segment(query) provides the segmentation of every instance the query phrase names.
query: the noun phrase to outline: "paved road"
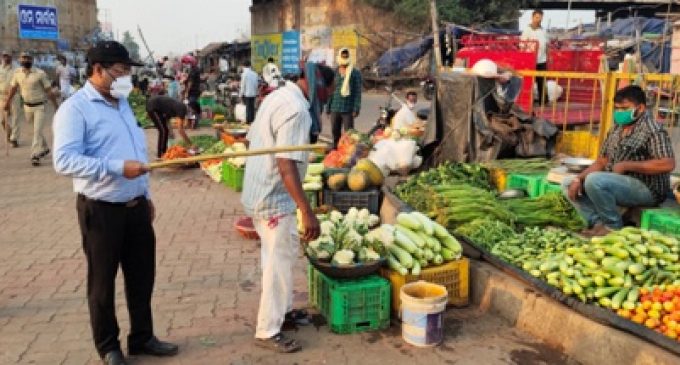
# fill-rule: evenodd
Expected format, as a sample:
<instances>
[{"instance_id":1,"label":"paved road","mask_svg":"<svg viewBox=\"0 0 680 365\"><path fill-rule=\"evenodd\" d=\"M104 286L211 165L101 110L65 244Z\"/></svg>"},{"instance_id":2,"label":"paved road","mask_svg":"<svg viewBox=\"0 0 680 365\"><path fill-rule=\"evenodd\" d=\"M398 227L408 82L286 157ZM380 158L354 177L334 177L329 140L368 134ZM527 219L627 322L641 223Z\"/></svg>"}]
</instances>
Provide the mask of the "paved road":
<instances>
[{"instance_id":1,"label":"paved road","mask_svg":"<svg viewBox=\"0 0 680 365\"><path fill-rule=\"evenodd\" d=\"M531 339L497 317L473 307L448 311L445 321L446 340L442 346L428 351L407 346L401 339L399 325L394 325L387 331L343 336L330 333L327 327L305 327L292 334L306 347L302 353L285 356L278 356L254 347L252 343L259 293L259 248L257 242L244 240L231 229L234 219L241 214L238 194L210 181L198 170L182 171L154 171L151 181L153 198L157 207L157 274L153 304L157 336L181 344L180 355L171 359L133 358L132 364L490 364L512 364L565 363L562 356ZM75 199L69 179L56 176L50 165L34 168L29 165L28 135L24 135L21 148L11 150L11 156L0 155L0 269L0 364L96 364L98 360L91 341L85 294L85 262L82 252L75 211ZM308 299L305 275L306 261L300 256L295 272L295 301L298 306L305 307ZM129 327L120 278L117 293L117 307L122 339ZM155 146L156 131L147 131L150 146Z\"/></svg>"}]
</instances>

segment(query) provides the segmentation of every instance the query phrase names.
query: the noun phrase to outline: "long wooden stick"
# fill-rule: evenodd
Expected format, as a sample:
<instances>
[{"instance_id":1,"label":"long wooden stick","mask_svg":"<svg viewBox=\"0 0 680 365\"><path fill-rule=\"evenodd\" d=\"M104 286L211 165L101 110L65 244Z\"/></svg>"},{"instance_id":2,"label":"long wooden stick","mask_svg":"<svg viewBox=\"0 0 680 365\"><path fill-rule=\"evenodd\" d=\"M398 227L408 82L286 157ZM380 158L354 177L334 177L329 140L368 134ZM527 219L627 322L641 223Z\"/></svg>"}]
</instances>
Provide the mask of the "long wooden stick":
<instances>
[{"instance_id":1,"label":"long wooden stick","mask_svg":"<svg viewBox=\"0 0 680 365\"><path fill-rule=\"evenodd\" d=\"M150 163L147 167L150 169L156 169L200 162L216 159L226 159L238 157L246 157L259 155L280 153L284 152L307 151L311 151L326 152L327 144L310 144L308 145L290 146L261 149L251 150L239 152L232 152L220 154L208 155L202 155L191 157Z\"/></svg>"}]
</instances>

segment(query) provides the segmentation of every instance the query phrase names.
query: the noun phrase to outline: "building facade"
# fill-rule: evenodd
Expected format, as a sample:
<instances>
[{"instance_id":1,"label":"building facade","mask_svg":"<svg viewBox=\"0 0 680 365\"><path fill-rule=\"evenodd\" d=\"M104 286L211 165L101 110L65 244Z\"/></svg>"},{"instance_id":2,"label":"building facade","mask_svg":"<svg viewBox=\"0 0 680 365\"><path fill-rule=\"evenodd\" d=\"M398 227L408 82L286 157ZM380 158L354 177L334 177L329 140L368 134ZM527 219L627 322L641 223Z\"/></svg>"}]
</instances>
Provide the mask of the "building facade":
<instances>
[{"instance_id":1,"label":"building facade","mask_svg":"<svg viewBox=\"0 0 680 365\"><path fill-rule=\"evenodd\" d=\"M26 50L40 54L55 53L59 51L76 51L86 49L88 45L88 37L98 28L96 0L0 0L0 47L15 51ZM23 39L19 37L19 31L18 10L19 4L52 7L57 9L59 40L54 40Z\"/></svg>"},{"instance_id":2,"label":"building facade","mask_svg":"<svg viewBox=\"0 0 680 365\"><path fill-rule=\"evenodd\" d=\"M286 39L291 39L293 32L299 32L299 49L301 57L324 62L334 66L336 52L343 47L349 48L359 67L370 65L380 55L392 46L401 44L420 35L417 31L407 29L391 14L370 6L359 0L254 0L251 9L251 37L254 66L258 67L270 56L279 61L280 57L286 58Z\"/></svg>"}]
</instances>

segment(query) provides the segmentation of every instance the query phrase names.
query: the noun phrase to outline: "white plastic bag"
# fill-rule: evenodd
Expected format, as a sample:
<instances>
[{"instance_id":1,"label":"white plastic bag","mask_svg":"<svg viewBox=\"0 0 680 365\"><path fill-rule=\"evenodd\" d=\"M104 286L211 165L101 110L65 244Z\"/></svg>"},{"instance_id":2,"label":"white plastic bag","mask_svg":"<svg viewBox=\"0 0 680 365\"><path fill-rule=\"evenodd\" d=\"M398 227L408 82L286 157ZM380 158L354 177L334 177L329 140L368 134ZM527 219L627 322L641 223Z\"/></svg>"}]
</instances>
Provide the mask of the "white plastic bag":
<instances>
[{"instance_id":1,"label":"white plastic bag","mask_svg":"<svg viewBox=\"0 0 680 365\"><path fill-rule=\"evenodd\" d=\"M246 122L246 108L245 104L241 103L239 103L235 105L234 110L234 116L237 121L244 123Z\"/></svg>"},{"instance_id":2,"label":"white plastic bag","mask_svg":"<svg viewBox=\"0 0 680 365\"><path fill-rule=\"evenodd\" d=\"M401 128L405 128L409 129L417 120L416 115L408 107L404 105L397 111L392 120L392 128L395 130L401 130Z\"/></svg>"}]
</instances>

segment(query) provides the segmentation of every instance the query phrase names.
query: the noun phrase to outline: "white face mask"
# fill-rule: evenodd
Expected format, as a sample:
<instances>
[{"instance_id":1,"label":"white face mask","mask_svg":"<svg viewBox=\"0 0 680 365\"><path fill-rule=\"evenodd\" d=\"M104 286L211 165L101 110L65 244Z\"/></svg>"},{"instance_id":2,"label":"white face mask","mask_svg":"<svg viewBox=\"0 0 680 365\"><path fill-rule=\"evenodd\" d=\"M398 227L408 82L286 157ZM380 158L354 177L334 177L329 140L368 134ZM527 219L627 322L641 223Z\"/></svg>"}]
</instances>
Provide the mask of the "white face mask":
<instances>
[{"instance_id":1,"label":"white face mask","mask_svg":"<svg viewBox=\"0 0 680 365\"><path fill-rule=\"evenodd\" d=\"M128 76L123 76L116 78L110 87L111 92L111 96L117 99L127 99L129 95L133 89L132 79L130 75L126 75Z\"/></svg>"}]
</instances>

